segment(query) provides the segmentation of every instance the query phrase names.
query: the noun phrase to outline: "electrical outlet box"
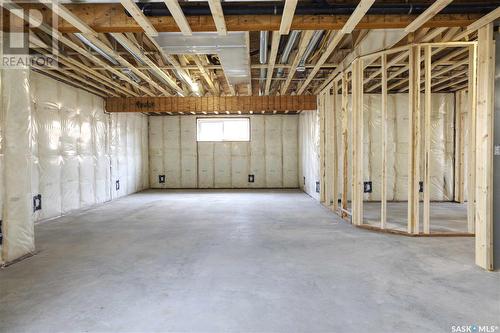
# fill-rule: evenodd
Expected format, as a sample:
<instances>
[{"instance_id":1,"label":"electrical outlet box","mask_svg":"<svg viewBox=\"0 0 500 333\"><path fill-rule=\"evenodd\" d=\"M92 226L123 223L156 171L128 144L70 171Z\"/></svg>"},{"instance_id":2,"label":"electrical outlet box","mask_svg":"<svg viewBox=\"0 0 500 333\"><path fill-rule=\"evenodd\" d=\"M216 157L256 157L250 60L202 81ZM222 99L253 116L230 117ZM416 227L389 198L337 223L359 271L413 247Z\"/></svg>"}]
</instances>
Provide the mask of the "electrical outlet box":
<instances>
[{"instance_id":1,"label":"electrical outlet box","mask_svg":"<svg viewBox=\"0 0 500 333\"><path fill-rule=\"evenodd\" d=\"M249 174L251 175L248 175L248 182L250 183L254 183L255 180L255 176L253 174Z\"/></svg>"},{"instance_id":2,"label":"electrical outlet box","mask_svg":"<svg viewBox=\"0 0 500 333\"><path fill-rule=\"evenodd\" d=\"M372 181L365 181L364 184L364 193L372 193L373 188L372 187Z\"/></svg>"},{"instance_id":3,"label":"electrical outlet box","mask_svg":"<svg viewBox=\"0 0 500 333\"><path fill-rule=\"evenodd\" d=\"M117 192L120 188L120 181L118 180L117 181L116 179L115 186Z\"/></svg>"},{"instance_id":4,"label":"electrical outlet box","mask_svg":"<svg viewBox=\"0 0 500 333\"><path fill-rule=\"evenodd\" d=\"M316 183L316 190L315 188L316 192L316 193L320 193L320 183L318 180Z\"/></svg>"},{"instance_id":5,"label":"electrical outlet box","mask_svg":"<svg viewBox=\"0 0 500 333\"><path fill-rule=\"evenodd\" d=\"M166 181L166 176L164 175L159 175L159 183L165 183Z\"/></svg>"},{"instance_id":6,"label":"electrical outlet box","mask_svg":"<svg viewBox=\"0 0 500 333\"><path fill-rule=\"evenodd\" d=\"M423 181L420 181L419 184L419 192L422 193L423 193L424 189L424 185Z\"/></svg>"},{"instance_id":7,"label":"electrical outlet box","mask_svg":"<svg viewBox=\"0 0 500 333\"><path fill-rule=\"evenodd\" d=\"M33 212L35 212L42 209L42 199L41 194L39 194L33 197Z\"/></svg>"}]
</instances>

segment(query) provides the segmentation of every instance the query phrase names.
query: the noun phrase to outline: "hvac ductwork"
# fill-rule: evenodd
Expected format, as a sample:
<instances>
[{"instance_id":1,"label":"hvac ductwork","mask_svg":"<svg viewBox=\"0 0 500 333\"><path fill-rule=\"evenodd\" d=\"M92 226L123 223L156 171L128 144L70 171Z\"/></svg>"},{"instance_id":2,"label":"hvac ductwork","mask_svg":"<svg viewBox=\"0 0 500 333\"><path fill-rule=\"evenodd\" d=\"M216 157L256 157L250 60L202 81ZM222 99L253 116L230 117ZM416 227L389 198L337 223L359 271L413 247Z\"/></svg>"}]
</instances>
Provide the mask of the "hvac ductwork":
<instances>
[{"instance_id":1,"label":"hvac ductwork","mask_svg":"<svg viewBox=\"0 0 500 333\"><path fill-rule=\"evenodd\" d=\"M260 64L266 64L268 55L267 56L268 50L268 35L269 35L268 31L261 31L260 34L260 45L259 56ZM267 69L261 67L260 71L259 90L259 94L262 95L264 94L264 84L266 77Z\"/></svg>"},{"instance_id":2,"label":"hvac ductwork","mask_svg":"<svg viewBox=\"0 0 500 333\"><path fill-rule=\"evenodd\" d=\"M90 41L83 35L80 33L75 33L75 36L83 43L88 46L99 54L108 61L114 65L118 66L119 62L110 55L98 47ZM141 79L134 73L129 69L122 69L122 72L135 82L137 83L141 82Z\"/></svg>"},{"instance_id":3,"label":"hvac ductwork","mask_svg":"<svg viewBox=\"0 0 500 333\"><path fill-rule=\"evenodd\" d=\"M288 61L290 54L296 43L300 34L300 31L294 30L289 34L289 35L288 39L279 60L280 64L286 64ZM277 77L282 77L284 72L284 68L278 68L277 73Z\"/></svg>"},{"instance_id":4,"label":"hvac ductwork","mask_svg":"<svg viewBox=\"0 0 500 333\"><path fill-rule=\"evenodd\" d=\"M307 60L311 54L316 48L318 43L321 39L325 31L321 30L316 30L318 31L315 31L311 39L311 40L307 46L305 51L298 65L296 71L301 72L305 71L305 65Z\"/></svg>"}]
</instances>

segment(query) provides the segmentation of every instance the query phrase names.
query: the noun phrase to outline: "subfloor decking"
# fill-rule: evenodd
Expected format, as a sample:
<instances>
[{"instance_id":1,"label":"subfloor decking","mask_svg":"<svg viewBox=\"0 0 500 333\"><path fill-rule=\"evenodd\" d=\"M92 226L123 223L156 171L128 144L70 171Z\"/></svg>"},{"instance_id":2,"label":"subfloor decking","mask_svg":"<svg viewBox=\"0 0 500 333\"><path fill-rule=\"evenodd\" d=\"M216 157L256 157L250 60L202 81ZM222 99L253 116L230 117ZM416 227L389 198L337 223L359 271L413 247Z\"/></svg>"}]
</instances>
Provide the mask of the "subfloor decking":
<instances>
[{"instance_id":1,"label":"subfloor decking","mask_svg":"<svg viewBox=\"0 0 500 333\"><path fill-rule=\"evenodd\" d=\"M430 207L430 231L442 233L467 233L467 204L463 204L451 202L431 202ZM400 231L407 231L408 211L408 202L387 202L387 228ZM364 224L377 227L380 226L381 206L381 202L363 202L364 214ZM421 202L420 207L420 218L423 219L423 205ZM421 232L423 232L423 224L421 221L420 226Z\"/></svg>"},{"instance_id":2,"label":"subfloor decking","mask_svg":"<svg viewBox=\"0 0 500 333\"><path fill-rule=\"evenodd\" d=\"M226 191L146 191L84 211L39 224L36 229L38 255L0 270L0 332L142 332L147 331L250 332L451 332L451 325L500 325L500 273L487 272L474 265L474 238L410 238L367 231L348 225L308 196L298 191Z\"/></svg>"}]
</instances>

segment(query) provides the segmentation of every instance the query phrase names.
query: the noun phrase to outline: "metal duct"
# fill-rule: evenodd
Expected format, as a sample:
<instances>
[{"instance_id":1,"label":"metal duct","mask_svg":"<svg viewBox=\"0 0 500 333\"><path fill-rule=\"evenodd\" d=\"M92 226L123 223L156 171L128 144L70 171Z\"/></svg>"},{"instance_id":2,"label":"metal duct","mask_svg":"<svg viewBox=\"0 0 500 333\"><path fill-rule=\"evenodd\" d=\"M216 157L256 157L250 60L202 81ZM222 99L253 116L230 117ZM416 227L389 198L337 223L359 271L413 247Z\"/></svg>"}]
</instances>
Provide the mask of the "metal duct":
<instances>
[{"instance_id":1,"label":"metal duct","mask_svg":"<svg viewBox=\"0 0 500 333\"><path fill-rule=\"evenodd\" d=\"M299 72L301 72L305 71L305 66L306 62L310 55L316 47L318 43L321 39L324 33L324 30L316 30L313 35L311 39L311 40L307 46L305 51L300 61L296 70Z\"/></svg>"},{"instance_id":2,"label":"metal duct","mask_svg":"<svg viewBox=\"0 0 500 333\"><path fill-rule=\"evenodd\" d=\"M250 75L249 51L245 32L229 32L224 37L215 32L198 32L186 37L180 33L159 33L155 40L166 54L195 54L218 55L226 77L230 85L235 86L239 84L251 84Z\"/></svg>"},{"instance_id":3,"label":"metal duct","mask_svg":"<svg viewBox=\"0 0 500 333\"><path fill-rule=\"evenodd\" d=\"M104 58L110 62L115 65L119 65L119 62L111 56L95 45L80 33L75 33L74 35L81 41L92 49L98 53Z\"/></svg>"},{"instance_id":4,"label":"metal duct","mask_svg":"<svg viewBox=\"0 0 500 333\"><path fill-rule=\"evenodd\" d=\"M289 34L289 36L287 42L281 55L279 63L283 64L287 64L290 54L296 43L300 34L300 31L294 30ZM284 68L278 68L277 73L277 77L282 77L284 72Z\"/></svg>"},{"instance_id":5,"label":"metal duct","mask_svg":"<svg viewBox=\"0 0 500 333\"><path fill-rule=\"evenodd\" d=\"M118 61L90 41L80 33L75 33L75 36L85 44L98 53L104 58L113 64L117 66L120 65ZM129 69L122 69L121 71L125 74L136 83L140 83L141 79L134 73Z\"/></svg>"},{"instance_id":6,"label":"metal duct","mask_svg":"<svg viewBox=\"0 0 500 333\"><path fill-rule=\"evenodd\" d=\"M268 38L269 32L267 31L261 31L260 34L260 51L259 56L260 64L265 64L267 63L268 51ZM259 94L262 95L264 94L264 84L266 77L267 69L261 67L260 71L259 90Z\"/></svg>"}]
</instances>

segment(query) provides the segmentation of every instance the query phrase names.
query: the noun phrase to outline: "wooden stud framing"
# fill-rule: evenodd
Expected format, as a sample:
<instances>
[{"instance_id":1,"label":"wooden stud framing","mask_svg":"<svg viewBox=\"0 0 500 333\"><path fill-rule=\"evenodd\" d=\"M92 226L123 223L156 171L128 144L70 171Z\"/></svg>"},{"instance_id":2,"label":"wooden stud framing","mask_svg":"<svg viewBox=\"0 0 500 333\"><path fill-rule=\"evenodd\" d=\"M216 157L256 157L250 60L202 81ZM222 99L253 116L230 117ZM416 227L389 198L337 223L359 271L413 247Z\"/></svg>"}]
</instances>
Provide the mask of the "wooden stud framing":
<instances>
[{"instance_id":1,"label":"wooden stud framing","mask_svg":"<svg viewBox=\"0 0 500 333\"><path fill-rule=\"evenodd\" d=\"M430 203L431 181L431 177L430 173L431 167L430 163L431 159L431 116L432 112L431 89L432 72L431 61L431 46L424 46L424 57L425 71L424 75L425 83L424 110L424 178L423 183L424 188L423 217L423 230L424 234L430 234ZM418 87L418 94L421 87Z\"/></svg>"},{"instance_id":2,"label":"wooden stud framing","mask_svg":"<svg viewBox=\"0 0 500 333\"><path fill-rule=\"evenodd\" d=\"M342 185L341 204L342 216L344 219L347 215L348 187L348 151L349 153L348 144L348 82L347 73L343 71L341 80L342 90L342 94L341 98L342 108L341 110L342 122L342 171L343 178Z\"/></svg>"},{"instance_id":3,"label":"wooden stud framing","mask_svg":"<svg viewBox=\"0 0 500 333\"><path fill-rule=\"evenodd\" d=\"M352 223L356 225L361 225L363 222L363 59L357 59L353 62L352 71L352 139L353 143L352 152L352 192L351 196L352 200Z\"/></svg>"},{"instance_id":4,"label":"wooden stud framing","mask_svg":"<svg viewBox=\"0 0 500 333\"><path fill-rule=\"evenodd\" d=\"M420 158L420 92L420 46L412 46L410 50L409 95L409 117L408 130L409 134L408 165L408 221L407 233L419 234L419 204Z\"/></svg>"},{"instance_id":5,"label":"wooden stud framing","mask_svg":"<svg viewBox=\"0 0 500 333\"><path fill-rule=\"evenodd\" d=\"M323 93L318 96L318 106L320 122L319 121L320 126L319 131L320 129L320 144L319 148L320 156L319 162L320 184L320 202L325 203L326 199L325 164L325 151L326 153L325 144L325 111L326 93Z\"/></svg>"},{"instance_id":6,"label":"wooden stud framing","mask_svg":"<svg viewBox=\"0 0 500 333\"><path fill-rule=\"evenodd\" d=\"M493 270L493 154L493 126L494 96L495 51L493 33L493 24L489 23L478 30L478 56L477 89L476 132L476 136L475 199L476 203L475 214L475 232L476 238L475 254L476 264L485 269L489 270Z\"/></svg>"},{"instance_id":7,"label":"wooden stud framing","mask_svg":"<svg viewBox=\"0 0 500 333\"><path fill-rule=\"evenodd\" d=\"M333 201L332 208L333 211L337 211L338 207L338 154L339 152L337 148L338 144L337 125L337 116L338 112L337 107L337 102L338 98L337 95L338 89L337 82L334 82L333 87L333 93L331 97L331 106L329 111L331 114L331 137L329 145L331 145L332 163L333 172L332 173L332 182L331 186L332 190L332 197Z\"/></svg>"},{"instance_id":8,"label":"wooden stud framing","mask_svg":"<svg viewBox=\"0 0 500 333\"><path fill-rule=\"evenodd\" d=\"M465 202L464 192L465 178L465 137L465 119L467 112L464 112L464 106L466 102L467 91L463 90L455 92L455 155L454 176L455 180L454 185L454 202L463 203Z\"/></svg>"},{"instance_id":9,"label":"wooden stud framing","mask_svg":"<svg viewBox=\"0 0 500 333\"><path fill-rule=\"evenodd\" d=\"M468 120L469 124L468 145L468 160L467 164L468 172L468 181L467 185L468 189L467 198L467 219L468 231L472 233L475 232L475 190L476 178L475 174L476 166L476 124L477 102L477 47L472 45L469 49L469 65L468 72L469 70L468 91Z\"/></svg>"},{"instance_id":10,"label":"wooden stud framing","mask_svg":"<svg viewBox=\"0 0 500 333\"><path fill-rule=\"evenodd\" d=\"M381 147L382 149L382 173L381 186L382 184L381 193L381 214L380 229L386 229L387 213L387 133L388 119L387 96L387 54L383 53L381 57L381 83L382 87L381 100L381 121L382 129L381 127L382 143Z\"/></svg>"}]
</instances>

